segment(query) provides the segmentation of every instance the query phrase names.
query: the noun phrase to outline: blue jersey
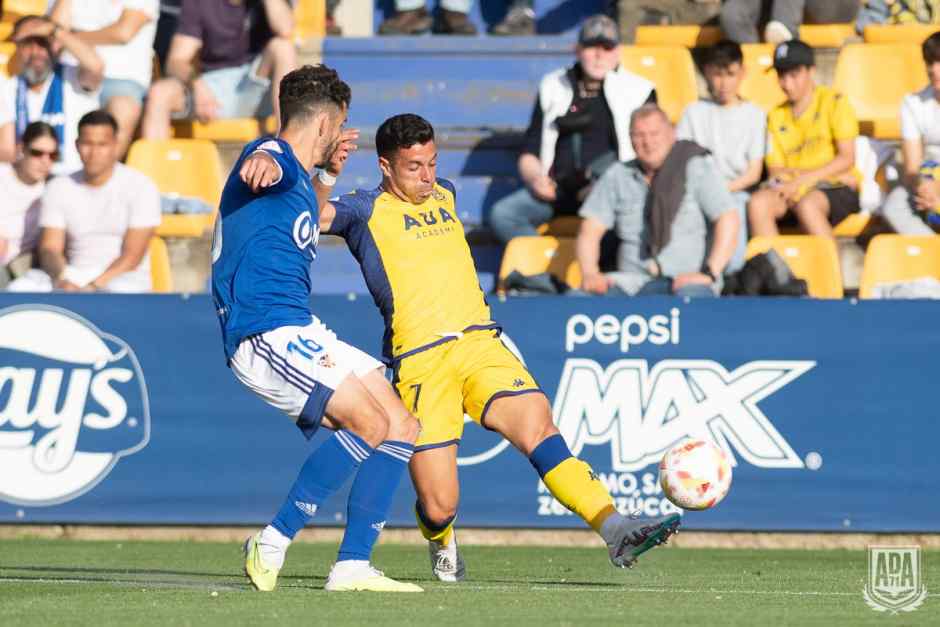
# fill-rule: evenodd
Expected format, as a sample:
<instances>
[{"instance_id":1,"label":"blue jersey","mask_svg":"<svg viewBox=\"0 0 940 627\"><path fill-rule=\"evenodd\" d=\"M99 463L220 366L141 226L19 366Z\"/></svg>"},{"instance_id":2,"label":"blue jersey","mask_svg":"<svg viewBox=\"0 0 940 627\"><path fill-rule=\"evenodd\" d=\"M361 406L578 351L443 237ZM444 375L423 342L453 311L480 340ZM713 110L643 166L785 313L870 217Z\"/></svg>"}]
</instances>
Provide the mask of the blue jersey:
<instances>
[{"instance_id":1,"label":"blue jersey","mask_svg":"<svg viewBox=\"0 0 940 627\"><path fill-rule=\"evenodd\" d=\"M225 183L212 248L212 295L221 326L226 357L230 360L244 338L283 326L306 325L311 322L310 293L311 289L310 264L315 257L319 230L319 214L317 201L306 171L287 143L280 139L262 138L246 145ZM244 160L258 149L262 149L278 162L282 175L277 183L256 193L240 180L239 171Z\"/></svg>"}]
</instances>

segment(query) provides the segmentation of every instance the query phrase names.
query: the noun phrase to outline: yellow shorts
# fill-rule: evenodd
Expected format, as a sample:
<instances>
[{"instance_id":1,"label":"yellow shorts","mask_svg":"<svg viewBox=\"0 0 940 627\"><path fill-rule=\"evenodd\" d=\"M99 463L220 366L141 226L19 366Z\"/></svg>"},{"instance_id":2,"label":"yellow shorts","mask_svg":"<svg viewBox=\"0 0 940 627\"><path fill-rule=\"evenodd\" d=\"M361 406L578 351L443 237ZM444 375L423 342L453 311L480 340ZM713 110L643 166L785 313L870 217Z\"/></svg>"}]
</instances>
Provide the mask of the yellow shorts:
<instances>
[{"instance_id":1,"label":"yellow shorts","mask_svg":"<svg viewBox=\"0 0 940 627\"><path fill-rule=\"evenodd\" d=\"M415 446L416 451L446 446L459 443L463 430L465 413L485 427L485 417L489 404L496 398L541 391L533 377L521 362L503 343L495 331L471 331L461 337L407 357L396 365L394 384L405 405L418 419L422 428Z\"/></svg>"}]
</instances>

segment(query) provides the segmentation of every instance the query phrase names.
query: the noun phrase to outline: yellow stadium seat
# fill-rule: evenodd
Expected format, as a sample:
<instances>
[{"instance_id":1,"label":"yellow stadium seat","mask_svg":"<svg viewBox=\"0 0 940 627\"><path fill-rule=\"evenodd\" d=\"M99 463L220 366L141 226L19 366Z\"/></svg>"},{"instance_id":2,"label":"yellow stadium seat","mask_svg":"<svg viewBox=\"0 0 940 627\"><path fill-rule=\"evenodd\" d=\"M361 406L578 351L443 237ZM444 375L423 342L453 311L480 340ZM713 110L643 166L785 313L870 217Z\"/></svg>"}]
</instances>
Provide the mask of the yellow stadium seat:
<instances>
[{"instance_id":1,"label":"yellow stadium seat","mask_svg":"<svg viewBox=\"0 0 940 627\"><path fill-rule=\"evenodd\" d=\"M295 21L295 30L294 37L296 42L299 43L306 39L313 37L323 38L326 33L326 10L324 0L300 0L296 4L294 17Z\"/></svg>"},{"instance_id":2,"label":"yellow stadium seat","mask_svg":"<svg viewBox=\"0 0 940 627\"><path fill-rule=\"evenodd\" d=\"M714 26L690 25L638 25L636 29L635 44L645 46L679 46L689 48L712 46L724 37L720 27Z\"/></svg>"},{"instance_id":3,"label":"yellow stadium seat","mask_svg":"<svg viewBox=\"0 0 940 627\"><path fill-rule=\"evenodd\" d=\"M740 96L754 103L767 112L777 105L785 101L786 97L779 85L776 71L772 69L773 63L774 46L770 44L742 44L742 51L747 72L740 88Z\"/></svg>"},{"instance_id":4,"label":"yellow stadium seat","mask_svg":"<svg viewBox=\"0 0 940 627\"><path fill-rule=\"evenodd\" d=\"M688 49L676 46L623 46L622 63L627 70L646 78L655 84L658 97L659 106L665 111L673 122L677 122L686 106L698 99L698 90L694 63Z\"/></svg>"},{"instance_id":5,"label":"yellow stadium seat","mask_svg":"<svg viewBox=\"0 0 940 627\"><path fill-rule=\"evenodd\" d=\"M890 234L882 234L872 238L865 256L859 292L861 298L871 298L875 287L880 284L912 280L924 277L934 277L940 280L940 236L906 236Z\"/></svg>"},{"instance_id":6,"label":"yellow stadium seat","mask_svg":"<svg viewBox=\"0 0 940 627\"><path fill-rule=\"evenodd\" d=\"M219 119L205 124L194 120L179 120L173 122L173 133L175 138L200 139L214 141L248 142L254 140L262 134L261 122L254 118L234 118L232 119Z\"/></svg>"},{"instance_id":7,"label":"yellow stadium seat","mask_svg":"<svg viewBox=\"0 0 940 627\"><path fill-rule=\"evenodd\" d=\"M499 272L499 285L501 286L508 275L515 270L527 276L548 272L570 286L577 288L581 285L581 271L576 259L574 238L558 238L550 236L524 236L513 238L505 249Z\"/></svg>"},{"instance_id":8,"label":"yellow stadium seat","mask_svg":"<svg viewBox=\"0 0 940 627\"><path fill-rule=\"evenodd\" d=\"M799 28L799 36L802 41L815 48L839 48L843 46L847 40L855 36L855 25L852 23L835 23L831 24L802 24Z\"/></svg>"},{"instance_id":9,"label":"yellow stadium seat","mask_svg":"<svg viewBox=\"0 0 940 627\"><path fill-rule=\"evenodd\" d=\"M5 78L10 76L11 69L9 66L14 56L16 45L11 42L0 42L0 76Z\"/></svg>"},{"instance_id":10,"label":"yellow stadium seat","mask_svg":"<svg viewBox=\"0 0 940 627\"><path fill-rule=\"evenodd\" d=\"M580 228L581 218L577 216L560 216L553 219L549 222L540 226L537 230L540 235L550 235L558 237L576 237Z\"/></svg>"},{"instance_id":11,"label":"yellow stadium seat","mask_svg":"<svg viewBox=\"0 0 940 627\"><path fill-rule=\"evenodd\" d=\"M835 71L834 88L849 97L859 119L861 132L879 139L900 139L899 110L904 95L922 89L927 82L926 71L919 44L847 44L839 53Z\"/></svg>"},{"instance_id":12,"label":"yellow stadium seat","mask_svg":"<svg viewBox=\"0 0 940 627\"><path fill-rule=\"evenodd\" d=\"M858 212L848 216L837 225L833 227L833 233L834 237L854 238L862 234L872 221L872 214L867 212Z\"/></svg>"},{"instance_id":13,"label":"yellow stadium seat","mask_svg":"<svg viewBox=\"0 0 940 627\"><path fill-rule=\"evenodd\" d=\"M11 36L13 28L13 22L0 22L0 41L5 41Z\"/></svg>"},{"instance_id":14,"label":"yellow stadium seat","mask_svg":"<svg viewBox=\"0 0 940 627\"><path fill-rule=\"evenodd\" d=\"M911 43L919 45L928 37L935 32L940 31L940 24L927 24L917 23L915 24L892 25L884 24L874 24L866 26L863 33L864 41L868 43Z\"/></svg>"},{"instance_id":15,"label":"yellow stadium seat","mask_svg":"<svg viewBox=\"0 0 940 627\"><path fill-rule=\"evenodd\" d=\"M45 15L48 3L47 0L5 0L2 2L3 16L4 21L15 21L18 17L26 15Z\"/></svg>"},{"instance_id":16,"label":"yellow stadium seat","mask_svg":"<svg viewBox=\"0 0 940 627\"><path fill-rule=\"evenodd\" d=\"M149 248L152 289L153 293L167 293L173 291L173 286L171 270L168 252L165 241L160 236L153 236L150 241Z\"/></svg>"},{"instance_id":17,"label":"yellow stadium seat","mask_svg":"<svg viewBox=\"0 0 940 627\"><path fill-rule=\"evenodd\" d=\"M749 258L773 248L784 258L795 276L806 281L810 297L837 299L843 296L842 281L838 253L834 240L824 237L805 235L781 235L774 237L754 237L748 242L746 256Z\"/></svg>"},{"instance_id":18,"label":"yellow stadium seat","mask_svg":"<svg viewBox=\"0 0 940 627\"><path fill-rule=\"evenodd\" d=\"M224 181L221 160L215 145L209 140L197 139L146 140L142 139L134 142L128 155L127 165L147 174L156 183L162 194L199 198L214 209L218 206ZM211 228L215 219L213 214L175 215L165 215L157 233L164 237L198 237Z\"/></svg>"}]
</instances>

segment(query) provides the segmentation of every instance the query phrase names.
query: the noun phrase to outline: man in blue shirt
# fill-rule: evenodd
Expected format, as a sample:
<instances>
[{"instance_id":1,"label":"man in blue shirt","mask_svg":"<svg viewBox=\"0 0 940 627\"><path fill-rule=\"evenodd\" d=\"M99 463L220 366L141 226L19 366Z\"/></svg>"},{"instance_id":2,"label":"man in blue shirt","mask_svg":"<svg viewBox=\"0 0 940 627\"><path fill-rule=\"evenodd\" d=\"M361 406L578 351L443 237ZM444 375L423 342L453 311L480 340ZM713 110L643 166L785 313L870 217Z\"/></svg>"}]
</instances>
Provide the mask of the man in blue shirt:
<instances>
[{"instance_id":1,"label":"man in blue shirt","mask_svg":"<svg viewBox=\"0 0 940 627\"><path fill-rule=\"evenodd\" d=\"M350 99L350 88L328 67L307 65L286 75L280 85L281 132L278 137L258 139L245 147L225 185L212 249L212 295L221 326L226 358L235 376L257 395L292 417L308 439L323 424L336 432L310 455L273 522L245 542L245 572L258 590L273 591L289 543L327 498L355 474L348 502L346 533L325 587L329 590L422 591L418 586L389 579L370 565L370 554L386 519L395 490L413 452L419 424L404 407L385 378L382 363L338 339L311 311L309 300L311 284L310 265L316 256L321 204L325 199L330 169L337 173L351 148L342 132ZM277 176L254 179L247 158L260 151L274 160ZM315 166L327 167L313 186L307 173Z\"/></svg>"}]
</instances>

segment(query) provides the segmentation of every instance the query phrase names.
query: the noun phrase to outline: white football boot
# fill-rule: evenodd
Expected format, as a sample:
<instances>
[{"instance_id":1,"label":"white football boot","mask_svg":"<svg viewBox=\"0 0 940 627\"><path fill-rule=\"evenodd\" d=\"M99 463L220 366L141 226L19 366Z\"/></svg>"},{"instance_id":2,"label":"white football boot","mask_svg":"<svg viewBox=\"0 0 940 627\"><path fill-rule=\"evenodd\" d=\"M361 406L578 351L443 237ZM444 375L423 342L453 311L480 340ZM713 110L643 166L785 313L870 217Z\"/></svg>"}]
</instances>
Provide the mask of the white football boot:
<instances>
[{"instance_id":1,"label":"white football boot","mask_svg":"<svg viewBox=\"0 0 940 627\"><path fill-rule=\"evenodd\" d=\"M456 534L454 529L449 543L445 544L434 541L429 541L428 546L432 572L437 579L443 582L457 582L465 579L465 565L457 547Z\"/></svg>"}]
</instances>

